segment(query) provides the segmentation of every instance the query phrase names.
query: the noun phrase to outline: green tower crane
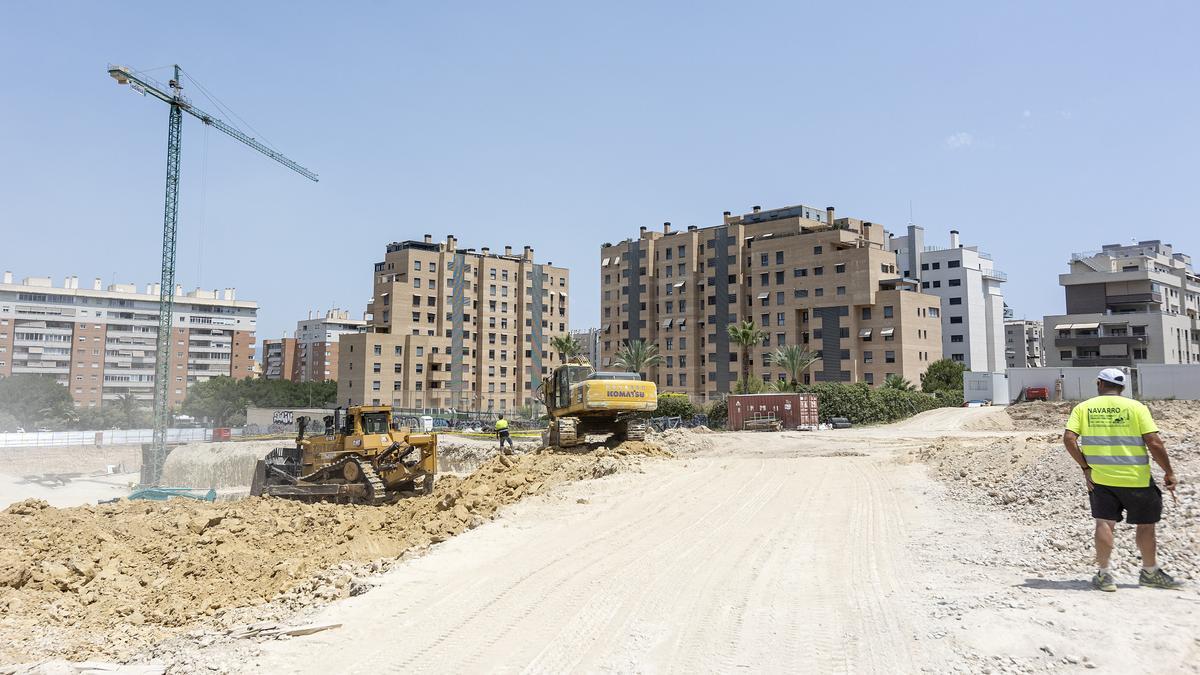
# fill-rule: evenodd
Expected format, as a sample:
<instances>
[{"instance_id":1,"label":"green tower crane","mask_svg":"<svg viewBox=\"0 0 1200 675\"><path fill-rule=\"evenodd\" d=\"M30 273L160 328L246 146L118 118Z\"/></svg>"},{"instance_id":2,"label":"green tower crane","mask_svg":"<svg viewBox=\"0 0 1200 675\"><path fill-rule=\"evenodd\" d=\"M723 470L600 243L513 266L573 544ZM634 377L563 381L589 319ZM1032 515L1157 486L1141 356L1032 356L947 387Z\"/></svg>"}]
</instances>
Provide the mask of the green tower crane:
<instances>
[{"instance_id":1,"label":"green tower crane","mask_svg":"<svg viewBox=\"0 0 1200 675\"><path fill-rule=\"evenodd\" d=\"M156 345L153 438L150 455L143 458L142 484L159 485L166 454L166 437L169 420L168 394L170 378L169 359L175 284L175 272L182 121L181 115L185 112L311 180L318 181L317 174L302 166L233 126L195 107L182 93L182 70L179 65L173 65L174 75L166 87L143 74L121 66L109 66L108 72L120 85L128 85L138 93L155 97L169 105L166 188L163 231L159 315Z\"/></svg>"}]
</instances>

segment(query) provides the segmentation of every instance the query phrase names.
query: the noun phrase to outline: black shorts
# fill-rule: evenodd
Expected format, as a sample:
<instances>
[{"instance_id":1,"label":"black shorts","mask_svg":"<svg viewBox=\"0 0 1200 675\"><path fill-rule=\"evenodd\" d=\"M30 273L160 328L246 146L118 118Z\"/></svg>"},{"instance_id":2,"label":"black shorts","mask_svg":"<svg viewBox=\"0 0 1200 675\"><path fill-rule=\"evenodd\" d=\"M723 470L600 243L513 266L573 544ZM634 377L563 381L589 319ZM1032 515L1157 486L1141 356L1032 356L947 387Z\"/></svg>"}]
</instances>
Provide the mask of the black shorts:
<instances>
[{"instance_id":1,"label":"black shorts","mask_svg":"<svg viewBox=\"0 0 1200 675\"><path fill-rule=\"evenodd\" d=\"M1145 488L1117 487L1096 484L1089 496L1092 517L1098 519L1122 522L1122 511L1126 512L1129 524L1152 524L1160 521L1162 510L1162 493L1156 484L1152 482Z\"/></svg>"}]
</instances>

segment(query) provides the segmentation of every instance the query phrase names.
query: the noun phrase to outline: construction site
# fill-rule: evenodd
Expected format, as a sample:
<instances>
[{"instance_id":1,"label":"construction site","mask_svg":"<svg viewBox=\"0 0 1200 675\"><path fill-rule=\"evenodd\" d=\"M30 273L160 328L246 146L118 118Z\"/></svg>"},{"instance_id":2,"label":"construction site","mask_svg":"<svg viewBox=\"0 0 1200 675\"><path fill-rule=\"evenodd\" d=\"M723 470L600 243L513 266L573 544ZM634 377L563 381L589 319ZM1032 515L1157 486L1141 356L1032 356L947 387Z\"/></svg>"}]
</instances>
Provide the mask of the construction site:
<instances>
[{"instance_id":1,"label":"construction site","mask_svg":"<svg viewBox=\"0 0 1200 675\"><path fill-rule=\"evenodd\" d=\"M415 658L403 664L416 670L659 671L961 672L1142 671L1149 650L1157 672L1196 672L1200 663L1200 502L1193 484L1182 482L1159 527L1160 563L1188 585L1181 592L1138 588L1131 529L1119 527L1113 568L1121 587L1117 594L1088 592L1093 550L1084 487L1060 440L1067 403L1028 403L1010 407L939 408L895 424L818 431L712 432L704 428L649 432L647 440L585 444L563 450L523 441L510 456L486 441L443 439L440 455L456 469L443 472L432 492L381 506L303 502L269 497L119 502L55 509L39 498L14 501L0 515L0 662L14 664L1 672L74 672L65 663L122 663L128 672L367 672L394 663L395 640L378 640L380 628L400 636ZM1150 402L1179 474L1200 470L1200 413L1191 401ZM249 486L233 452L201 446L188 467L166 464L173 481L238 491ZM5 472L20 474L23 467L6 457ZM1111 631L1113 616L1121 615L1129 628Z\"/></svg>"}]
</instances>

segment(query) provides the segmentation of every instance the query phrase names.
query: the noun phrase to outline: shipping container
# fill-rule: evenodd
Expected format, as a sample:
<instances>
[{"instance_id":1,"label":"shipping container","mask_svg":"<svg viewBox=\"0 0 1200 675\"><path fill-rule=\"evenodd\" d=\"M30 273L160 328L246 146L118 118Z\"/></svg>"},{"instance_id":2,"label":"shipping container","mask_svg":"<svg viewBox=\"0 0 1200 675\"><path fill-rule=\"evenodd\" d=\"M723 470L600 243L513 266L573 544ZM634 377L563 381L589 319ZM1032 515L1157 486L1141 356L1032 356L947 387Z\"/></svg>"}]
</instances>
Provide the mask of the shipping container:
<instances>
[{"instance_id":1,"label":"shipping container","mask_svg":"<svg viewBox=\"0 0 1200 675\"><path fill-rule=\"evenodd\" d=\"M733 430L746 429L747 423L763 420L778 420L784 429L815 428L819 421L817 398L815 394L799 393L764 393L754 394L732 395L728 397L728 429Z\"/></svg>"}]
</instances>

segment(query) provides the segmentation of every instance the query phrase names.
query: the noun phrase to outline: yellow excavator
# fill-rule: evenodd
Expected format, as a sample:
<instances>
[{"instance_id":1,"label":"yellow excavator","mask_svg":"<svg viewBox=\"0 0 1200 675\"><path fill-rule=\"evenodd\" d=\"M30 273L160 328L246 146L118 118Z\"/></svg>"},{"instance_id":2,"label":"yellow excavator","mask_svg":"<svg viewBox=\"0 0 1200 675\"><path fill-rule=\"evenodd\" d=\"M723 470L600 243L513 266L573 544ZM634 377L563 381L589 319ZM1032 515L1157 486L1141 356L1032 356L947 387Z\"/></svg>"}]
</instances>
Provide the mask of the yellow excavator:
<instances>
[{"instance_id":1,"label":"yellow excavator","mask_svg":"<svg viewBox=\"0 0 1200 675\"><path fill-rule=\"evenodd\" d=\"M646 432L646 421L636 414L654 411L657 407L657 390L654 382L643 381L637 373L597 371L586 359L578 358L556 368L542 380L539 390L541 399L546 406L550 420L546 443L552 447L570 447L584 442L587 435L615 435L618 440L644 440Z\"/></svg>"},{"instance_id":2,"label":"yellow excavator","mask_svg":"<svg viewBox=\"0 0 1200 675\"><path fill-rule=\"evenodd\" d=\"M298 434L294 447L277 448L257 462L251 488L251 496L274 496L311 502L324 501L378 505L393 501L399 497L432 492L437 468L437 434L414 432L410 428L393 426L392 409L387 406L354 406L345 410L337 408L333 415L324 417L325 434L305 438L308 417L297 418Z\"/></svg>"}]
</instances>

